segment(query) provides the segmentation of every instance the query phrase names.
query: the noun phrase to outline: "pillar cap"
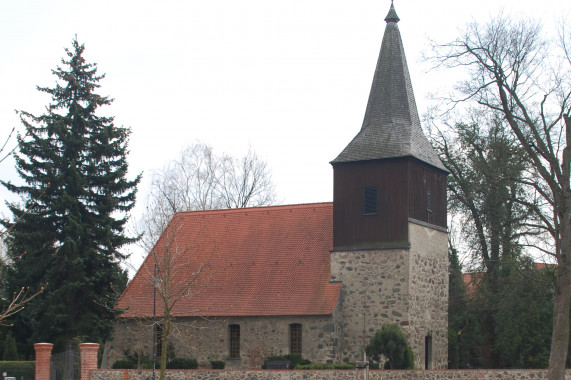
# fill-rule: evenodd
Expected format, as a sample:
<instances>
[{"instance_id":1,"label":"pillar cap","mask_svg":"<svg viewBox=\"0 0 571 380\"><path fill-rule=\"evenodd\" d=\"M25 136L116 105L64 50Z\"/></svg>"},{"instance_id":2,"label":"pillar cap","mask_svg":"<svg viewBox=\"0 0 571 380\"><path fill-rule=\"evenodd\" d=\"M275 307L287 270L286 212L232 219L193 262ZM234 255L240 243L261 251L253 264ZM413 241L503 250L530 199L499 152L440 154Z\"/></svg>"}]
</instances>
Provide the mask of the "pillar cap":
<instances>
[{"instance_id":1,"label":"pillar cap","mask_svg":"<svg viewBox=\"0 0 571 380\"><path fill-rule=\"evenodd\" d=\"M37 351L37 349L45 350L50 349L50 351L53 347L53 344L49 343L36 343L35 342L34 347Z\"/></svg>"}]
</instances>

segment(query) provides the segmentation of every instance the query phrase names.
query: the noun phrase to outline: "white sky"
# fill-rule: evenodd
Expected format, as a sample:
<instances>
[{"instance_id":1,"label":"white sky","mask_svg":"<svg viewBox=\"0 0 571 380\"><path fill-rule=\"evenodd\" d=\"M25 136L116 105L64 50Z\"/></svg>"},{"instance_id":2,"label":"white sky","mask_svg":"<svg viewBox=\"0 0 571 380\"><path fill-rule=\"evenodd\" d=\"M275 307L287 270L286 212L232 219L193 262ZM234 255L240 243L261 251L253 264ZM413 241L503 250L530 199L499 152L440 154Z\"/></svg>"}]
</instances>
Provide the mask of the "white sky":
<instances>
[{"instance_id":1,"label":"white sky","mask_svg":"<svg viewBox=\"0 0 571 380\"><path fill-rule=\"evenodd\" d=\"M56 81L50 70L56 68L75 35L86 46L85 59L98 64L99 72L107 74L98 93L111 96L116 101L105 112L114 116L116 124L132 128L129 157L131 176L142 171L146 174L139 190L139 204L133 215L140 213L152 170L161 168L168 160L176 158L181 148L197 139L212 145L217 153L244 154L250 146L269 163L279 198L283 204L332 201L332 170L329 164L360 129L385 26L384 18L390 7L390 0L343 1L339 0L179 0L107 0L99 1L67 0L0 0L0 139L14 126L20 127L15 108L40 114L51 98L35 90L36 85L52 87ZM472 20L485 21L503 9L505 14L541 19L547 32L555 37L555 27L565 15L570 16L570 0L503 0L455 1L396 0L395 5L419 112L423 114L429 105L428 93L446 89L452 82L449 74L428 72L428 65L420 61L421 52L429 47L428 38L443 42L452 40L463 25ZM16 178L12 163L3 162L0 166L0 175L3 179ZM0 201L9 195L0 190Z\"/></svg>"}]
</instances>

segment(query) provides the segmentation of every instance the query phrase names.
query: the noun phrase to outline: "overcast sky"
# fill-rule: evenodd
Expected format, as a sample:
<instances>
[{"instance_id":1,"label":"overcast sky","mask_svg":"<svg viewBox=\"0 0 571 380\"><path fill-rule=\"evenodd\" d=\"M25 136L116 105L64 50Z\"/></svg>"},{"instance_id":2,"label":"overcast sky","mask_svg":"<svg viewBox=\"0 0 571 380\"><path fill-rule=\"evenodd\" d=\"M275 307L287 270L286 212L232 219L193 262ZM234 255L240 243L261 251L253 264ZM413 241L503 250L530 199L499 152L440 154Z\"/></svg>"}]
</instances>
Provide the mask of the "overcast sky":
<instances>
[{"instance_id":1,"label":"overcast sky","mask_svg":"<svg viewBox=\"0 0 571 380\"><path fill-rule=\"evenodd\" d=\"M390 7L390 0L244 0L184 1L110 0L98 1L68 0L0 0L0 130L4 136L14 126L21 127L14 109L40 114L51 98L36 91L35 85L53 87L56 78L50 73L58 64L75 35L86 47L86 61L98 63L99 72L107 74L98 93L111 96L115 101L105 112L114 116L117 125L132 128L129 159L131 176L144 171L144 179L139 191L140 204L144 200L151 172L175 157L186 144L199 140L212 145L216 151L242 156L250 146L270 165L280 204L332 201L332 170L329 164L360 129L385 26L384 18ZM443 42L453 39L468 21L485 21L503 10L504 14L541 20L547 33L555 37L555 27L565 15L570 16L571 2L567 0L496 0L458 1L394 0L419 112L424 113L430 104L429 93L446 90L452 83L451 76L444 72L428 72L429 65L420 61L421 53L429 48L428 38ZM2 179L15 178L13 164L4 162L0 167ZM6 191L0 191L0 198L6 198Z\"/></svg>"}]
</instances>

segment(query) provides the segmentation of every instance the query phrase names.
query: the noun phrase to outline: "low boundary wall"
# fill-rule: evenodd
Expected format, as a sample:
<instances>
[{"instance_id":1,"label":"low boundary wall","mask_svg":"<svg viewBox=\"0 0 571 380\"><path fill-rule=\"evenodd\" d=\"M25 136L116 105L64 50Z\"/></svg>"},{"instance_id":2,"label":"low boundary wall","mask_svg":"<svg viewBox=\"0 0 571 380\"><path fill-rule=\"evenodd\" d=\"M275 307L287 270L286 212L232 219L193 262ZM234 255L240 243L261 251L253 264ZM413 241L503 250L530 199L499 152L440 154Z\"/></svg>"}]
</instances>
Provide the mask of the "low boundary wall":
<instances>
[{"instance_id":1,"label":"low boundary wall","mask_svg":"<svg viewBox=\"0 0 571 380\"><path fill-rule=\"evenodd\" d=\"M322 380L326 379L347 380L466 380L535 380L547 378L547 370L417 370L413 371L407 370L396 371L372 370L367 373L363 370L243 370L168 370L166 379L171 380L297 380ZM152 380L152 370L92 370L91 375L91 380ZM567 370L565 380L571 380L571 371ZM160 377L157 369L155 373L156 380Z\"/></svg>"}]
</instances>

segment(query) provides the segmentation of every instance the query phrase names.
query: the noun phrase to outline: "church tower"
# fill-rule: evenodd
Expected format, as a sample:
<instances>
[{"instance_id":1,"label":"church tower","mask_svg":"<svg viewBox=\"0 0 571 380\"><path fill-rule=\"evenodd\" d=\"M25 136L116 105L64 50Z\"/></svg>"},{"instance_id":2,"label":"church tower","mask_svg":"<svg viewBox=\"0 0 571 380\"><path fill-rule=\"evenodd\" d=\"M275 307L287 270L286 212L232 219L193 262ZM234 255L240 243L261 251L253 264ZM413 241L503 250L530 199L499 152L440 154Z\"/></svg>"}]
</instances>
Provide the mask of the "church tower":
<instances>
[{"instance_id":1,"label":"church tower","mask_svg":"<svg viewBox=\"0 0 571 380\"><path fill-rule=\"evenodd\" d=\"M447 332L448 282L446 170L421 129L419 118L398 25L399 19L392 3L386 20L386 26L362 127L355 137L332 163L334 173L334 219L333 224L334 248L331 254L331 280L342 283L341 297L335 316L338 332L337 359L343 361L362 360L364 347L377 330L385 324L397 323L405 333L415 354L416 368L447 368Z\"/></svg>"}]
</instances>

